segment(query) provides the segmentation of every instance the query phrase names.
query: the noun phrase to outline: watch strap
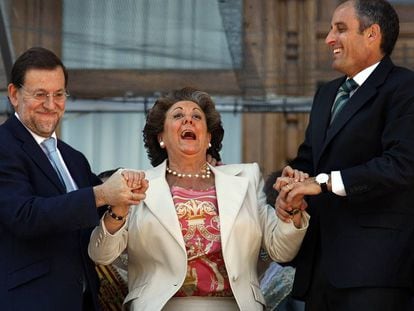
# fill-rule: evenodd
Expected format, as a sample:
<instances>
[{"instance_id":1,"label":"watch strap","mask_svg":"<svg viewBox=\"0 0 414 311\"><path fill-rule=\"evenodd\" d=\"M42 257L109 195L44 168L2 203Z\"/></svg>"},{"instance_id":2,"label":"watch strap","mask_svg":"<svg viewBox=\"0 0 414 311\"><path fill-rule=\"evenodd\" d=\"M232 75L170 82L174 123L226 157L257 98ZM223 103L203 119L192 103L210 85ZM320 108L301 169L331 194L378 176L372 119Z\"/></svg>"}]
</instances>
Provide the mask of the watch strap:
<instances>
[{"instance_id":1,"label":"watch strap","mask_svg":"<svg viewBox=\"0 0 414 311\"><path fill-rule=\"evenodd\" d=\"M326 193L328 192L328 188L327 183L321 183L318 185L320 185L322 193Z\"/></svg>"}]
</instances>

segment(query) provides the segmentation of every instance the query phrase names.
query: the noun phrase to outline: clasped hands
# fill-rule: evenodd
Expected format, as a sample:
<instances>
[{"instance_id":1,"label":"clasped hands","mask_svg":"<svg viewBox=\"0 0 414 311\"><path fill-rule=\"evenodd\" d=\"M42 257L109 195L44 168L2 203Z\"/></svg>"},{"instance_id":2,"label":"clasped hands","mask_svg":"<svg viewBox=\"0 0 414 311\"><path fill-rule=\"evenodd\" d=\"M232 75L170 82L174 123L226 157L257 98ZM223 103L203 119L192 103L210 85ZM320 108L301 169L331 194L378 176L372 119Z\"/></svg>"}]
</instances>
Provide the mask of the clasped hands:
<instances>
[{"instance_id":1,"label":"clasped hands","mask_svg":"<svg viewBox=\"0 0 414 311\"><path fill-rule=\"evenodd\" d=\"M273 186L279 193L275 203L277 217L286 222L292 221L296 224L301 214L300 212L307 208L307 204L304 199L305 195L315 195L321 192L320 186L315 181L313 177L310 178L308 174L295 169L287 165L282 172L282 176L278 178Z\"/></svg>"},{"instance_id":2,"label":"clasped hands","mask_svg":"<svg viewBox=\"0 0 414 311\"><path fill-rule=\"evenodd\" d=\"M146 190L148 189L149 183L145 176L145 172L129 169L119 169L102 184L94 188L95 195L97 206L107 205L114 206L123 206L126 208L133 205L139 204L145 197Z\"/></svg>"}]
</instances>

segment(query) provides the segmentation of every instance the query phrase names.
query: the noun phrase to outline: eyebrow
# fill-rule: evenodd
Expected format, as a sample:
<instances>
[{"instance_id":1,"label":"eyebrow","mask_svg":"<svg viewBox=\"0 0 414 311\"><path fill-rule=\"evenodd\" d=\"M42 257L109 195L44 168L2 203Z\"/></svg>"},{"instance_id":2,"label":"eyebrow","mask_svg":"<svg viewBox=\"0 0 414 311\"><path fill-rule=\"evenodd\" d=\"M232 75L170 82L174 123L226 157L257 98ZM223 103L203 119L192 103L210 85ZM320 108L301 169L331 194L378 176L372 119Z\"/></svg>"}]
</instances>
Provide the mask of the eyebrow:
<instances>
[{"instance_id":1,"label":"eyebrow","mask_svg":"<svg viewBox=\"0 0 414 311\"><path fill-rule=\"evenodd\" d=\"M49 91L43 88L35 88L31 91L36 92L47 92L45 93L49 92ZM65 88L61 88L59 89L54 91L50 91L54 93L58 92L62 92L66 90Z\"/></svg>"},{"instance_id":2,"label":"eyebrow","mask_svg":"<svg viewBox=\"0 0 414 311\"><path fill-rule=\"evenodd\" d=\"M348 27L346 23L341 21L334 23L334 26L339 27L341 26Z\"/></svg>"},{"instance_id":3,"label":"eyebrow","mask_svg":"<svg viewBox=\"0 0 414 311\"><path fill-rule=\"evenodd\" d=\"M184 110L184 108L180 106L177 107L172 110L172 112L178 110ZM202 112L202 111L203 110L198 107L194 107L192 110L192 111L197 110L197 111Z\"/></svg>"}]
</instances>

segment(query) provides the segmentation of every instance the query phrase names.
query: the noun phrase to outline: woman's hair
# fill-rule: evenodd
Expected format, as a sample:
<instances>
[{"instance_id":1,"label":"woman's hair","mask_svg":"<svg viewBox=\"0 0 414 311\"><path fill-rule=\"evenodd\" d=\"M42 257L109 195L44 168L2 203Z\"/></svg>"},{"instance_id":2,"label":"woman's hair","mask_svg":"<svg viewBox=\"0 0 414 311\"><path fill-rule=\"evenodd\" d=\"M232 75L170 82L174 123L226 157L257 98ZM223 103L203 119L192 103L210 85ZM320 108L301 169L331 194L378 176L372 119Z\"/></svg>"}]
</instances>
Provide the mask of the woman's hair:
<instances>
[{"instance_id":1,"label":"woman's hair","mask_svg":"<svg viewBox=\"0 0 414 311\"><path fill-rule=\"evenodd\" d=\"M224 130L222 126L220 114L216 109L213 101L210 96L206 93L191 87L185 87L181 89L172 91L168 94L157 99L154 105L147 114L145 126L143 130L144 145L147 150L148 157L152 165L156 166L163 162L167 157L167 151L159 146L158 135L163 132L166 115L171 106L180 101L191 101L197 104L202 110L206 116L207 130L211 135L211 147L207 150L207 154L209 154L218 161L222 160L219 153L222 147L222 141L224 134Z\"/></svg>"}]
</instances>

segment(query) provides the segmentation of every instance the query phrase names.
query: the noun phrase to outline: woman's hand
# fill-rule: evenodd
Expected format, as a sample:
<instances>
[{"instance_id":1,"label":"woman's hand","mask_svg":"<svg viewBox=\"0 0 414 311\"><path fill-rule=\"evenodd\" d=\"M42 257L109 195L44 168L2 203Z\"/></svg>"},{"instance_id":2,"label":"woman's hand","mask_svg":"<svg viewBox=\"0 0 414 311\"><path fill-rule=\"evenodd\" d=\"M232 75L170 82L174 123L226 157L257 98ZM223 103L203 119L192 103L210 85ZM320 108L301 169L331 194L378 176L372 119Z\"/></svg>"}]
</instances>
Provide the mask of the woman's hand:
<instances>
[{"instance_id":1,"label":"woman's hand","mask_svg":"<svg viewBox=\"0 0 414 311\"><path fill-rule=\"evenodd\" d=\"M119 230L123 226L126 221L129 211L131 205L139 204L146 196L146 190L148 189L149 183L147 179L145 179L145 174L143 171L139 171L127 169L122 169L120 173L124 180L125 185L130 190L128 195L130 199L126 204L119 204L110 206L108 210L105 214L104 220L105 226L108 232L112 234Z\"/></svg>"},{"instance_id":2,"label":"woman's hand","mask_svg":"<svg viewBox=\"0 0 414 311\"><path fill-rule=\"evenodd\" d=\"M288 221L296 209L304 210L307 206L304 200L304 195L316 195L321 193L321 189L319 185L315 182L315 177L309 178L301 182L287 182L289 181L286 177L281 177L279 180L279 177L275 185L280 188L279 195L276 201L276 206L277 214L280 219L284 221Z\"/></svg>"},{"instance_id":3,"label":"woman's hand","mask_svg":"<svg viewBox=\"0 0 414 311\"><path fill-rule=\"evenodd\" d=\"M288 197L289 192L292 190L295 184L303 182L309 178L308 174L301 171L293 168L287 165L282 172L282 176L278 178L273 186L275 190L279 192L275 205L276 211L277 216L283 221L288 222L292 221L297 228L301 228L302 216L302 211L307 208L307 204L304 199L304 195L298 195L293 198Z\"/></svg>"},{"instance_id":4,"label":"woman's hand","mask_svg":"<svg viewBox=\"0 0 414 311\"><path fill-rule=\"evenodd\" d=\"M145 178L144 172L124 169L119 169L104 182L104 183L93 188L95 196L96 206L99 207L105 205L118 206L139 204L145 197L145 192L148 187L148 182Z\"/></svg>"},{"instance_id":5,"label":"woman's hand","mask_svg":"<svg viewBox=\"0 0 414 311\"><path fill-rule=\"evenodd\" d=\"M302 211L307 208L307 204L304 199L304 195L299 195L295 196L292 200L288 200L288 196L293 187L293 185L296 183L284 177L282 177L277 181L279 189L279 194L276 200L275 207L277 216L284 222L288 222L293 221L294 225L298 228L300 228L302 223Z\"/></svg>"},{"instance_id":6,"label":"woman's hand","mask_svg":"<svg viewBox=\"0 0 414 311\"><path fill-rule=\"evenodd\" d=\"M148 188L149 184L148 180L145 179L145 173L142 171L133 170L129 169L123 169L121 173L130 189L131 194L131 204L135 205L140 203L146 197L145 193Z\"/></svg>"}]
</instances>

